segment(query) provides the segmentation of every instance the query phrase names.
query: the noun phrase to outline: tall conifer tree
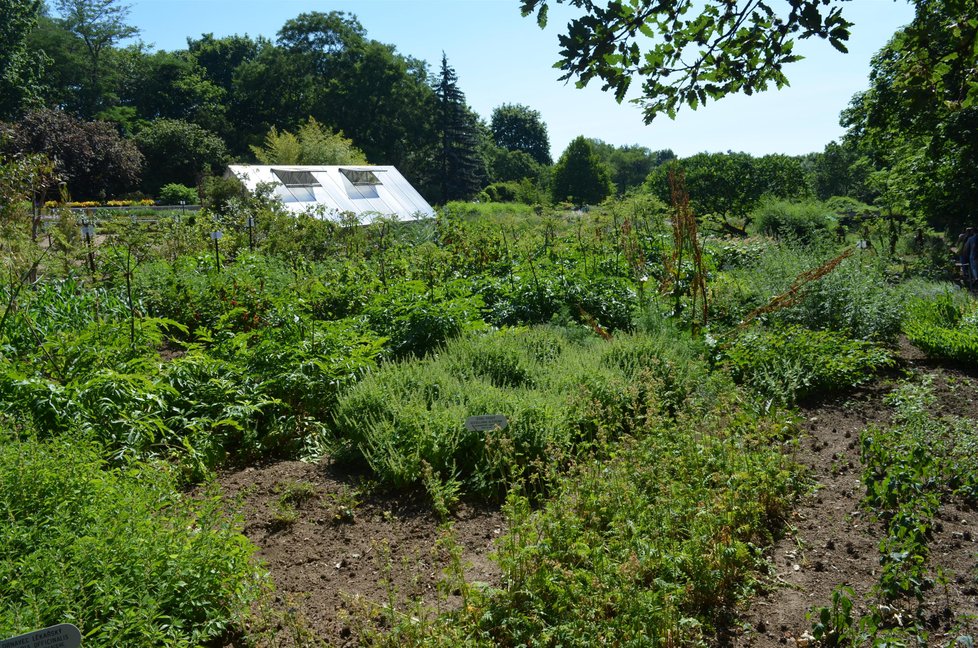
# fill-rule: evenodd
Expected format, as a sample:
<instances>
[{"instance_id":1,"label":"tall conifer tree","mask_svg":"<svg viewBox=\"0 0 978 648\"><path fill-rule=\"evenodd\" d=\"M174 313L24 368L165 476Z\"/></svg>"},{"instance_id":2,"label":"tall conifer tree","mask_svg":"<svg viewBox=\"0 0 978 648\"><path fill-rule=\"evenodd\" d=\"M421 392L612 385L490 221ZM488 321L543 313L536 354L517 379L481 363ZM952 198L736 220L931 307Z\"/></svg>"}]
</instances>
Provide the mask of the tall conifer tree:
<instances>
[{"instance_id":1,"label":"tall conifer tree","mask_svg":"<svg viewBox=\"0 0 978 648\"><path fill-rule=\"evenodd\" d=\"M485 172L485 165L478 152L477 116L466 105L464 94L457 86L457 76L453 68L448 65L447 58L443 52L440 77L435 90L438 108L437 122L440 139L439 153L441 202L471 198L481 187Z\"/></svg>"}]
</instances>

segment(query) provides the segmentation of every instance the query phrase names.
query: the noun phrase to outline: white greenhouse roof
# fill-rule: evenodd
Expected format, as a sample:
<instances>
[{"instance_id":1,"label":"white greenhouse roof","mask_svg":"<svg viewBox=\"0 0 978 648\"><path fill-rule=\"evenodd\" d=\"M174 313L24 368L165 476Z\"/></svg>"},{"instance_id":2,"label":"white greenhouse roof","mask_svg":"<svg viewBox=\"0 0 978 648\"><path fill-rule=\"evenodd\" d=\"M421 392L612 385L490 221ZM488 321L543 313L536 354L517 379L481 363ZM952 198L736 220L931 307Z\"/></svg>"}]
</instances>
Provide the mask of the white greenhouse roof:
<instances>
[{"instance_id":1,"label":"white greenhouse roof","mask_svg":"<svg viewBox=\"0 0 978 648\"><path fill-rule=\"evenodd\" d=\"M249 191L255 191L261 183L272 187L272 195L280 199L286 208L293 213L309 212L315 216L320 209L326 218L337 221L342 213L352 213L359 217L361 223L368 224L380 216L396 216L399 221L412 221L422 217L434 215L434 210L394 166L364 166L360 165L324 166L256 165L230 165L227 172L242 182Z\"/></svg>"}]
</instances>

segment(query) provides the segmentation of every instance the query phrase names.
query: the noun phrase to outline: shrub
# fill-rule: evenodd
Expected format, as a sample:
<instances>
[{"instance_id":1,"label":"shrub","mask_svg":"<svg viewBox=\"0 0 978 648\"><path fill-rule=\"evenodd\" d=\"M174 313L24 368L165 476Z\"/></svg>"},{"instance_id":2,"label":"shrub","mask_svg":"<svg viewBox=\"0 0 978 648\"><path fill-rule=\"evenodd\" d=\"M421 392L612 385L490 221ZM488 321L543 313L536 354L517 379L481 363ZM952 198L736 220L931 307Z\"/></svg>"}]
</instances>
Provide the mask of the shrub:
<instances>
[{"instance_id":1,"label":"shrub","mask_svg":"<svg viewBox=\"0 0 978 648\"><path fill-rule=\"evenodd\" d=\"M704 645L726 619L721 616L748 594L753 572L765 565L762 547L772 539L790 509L792 498L804 488L776 442L789 424L775 415L760 418L738 409L736 389L729 390L697 415L668 420L648 418L635 438L615 446L613 458L576 463L555 483L553 497L538 506L514 490L505 504L510 528L496 544L503 579L499 589L463 586L464 612L444 616L428 626L406 615L381 645L503 645L507 646Z\"/></svg>"},{"instance_id":2,"label":"shrub","mask_svg":"<svg viewBox=\"0 0 978 648\"><path fill-rule=\"evenodd\" d=\"M189 187L175 183L171 183L163 186L160 191L159 198L160 204L167 205L178 205L182 203L190 205L195 205L199 203L199 198L196 188Z\"/></svg>"},{"instance_id":3,"label":"shrub","mask_svg":"<svg viewBox=\"0 0 978 648\"><path fill-rule=\"evenodd\" d=\"M831 212L820 203L812 202L794 202L783 200L769 199L762 203L752 214L752 218L758 231L769 236L809 243L813 242L827 235L833 226Z\"/></svg>"},{"instance_id":4,"label":"shrub","mask_svg":"<svg viewBox=\"0 0 978 648\"><path fill-rule=\"evenodd\" d=\"M200 193L200 201L202 206L218 213L224 213L229 210L229 205L237 201L244 202L248 197L248 190L237 178L216 176L206 176L202 181Z\"/></svg>"},{"instance_id":5,"label":"shrub","mask_svg":"<svg viewBox=\"0 0 978 648\"><path fill-rule=\"evenodd\" d=\"M972 366L978 366L978 306L965 296L948 291L933 297L920 297L912 299L909 303L903 329L909 340L930 356L949 360Z\"/></svg>"},{"instance_id":6,"label":"shrub","mask_svg":"<svg viewBox=\"0 0 978 648\"><path fill-rule=\"evenodd\" d=\"M479 296L470 294L463 284L441 286L428 290L421 281L406 281L390 287L387 293L377 293L364 311L371 328L389 339L389 345L393 355L399 358L411 355L422 356L444 342L464 332L486 328L481 313L484 304Z\"/></svg>"},{"instance_id":7,"label":"shrub","mask_svg":"<svg viewBox=\"0 0 978 648\"><path fill-rule=\"evenodd\" d=\"M216 496L195 500L183 498L165 469L136 464L125 470L108 470L101 462L96 448L76 439L11 441L8 437L0 445L0 508L5 522L0 547L0 636L10 636L61 622L76 623L89 646L147 645L168 646L204 645L224 639L262 592L263 576L252 561L254 548L238 531L239 522L227 515Z\"/></svg>"},{"instance_id":8,"label":"shrub","mask_svg":"<svg viewBox=\"0 0 978 648\"><path fill-rule=\"evenodd\" d=\"M339 398L336 417L337 455L342 461L366 463L383 482L399 487L421 484L426 465L443 479L457 480L466 492L487 496L498 495L518 476L539 480L548 461L559 465L562 459L634 430L649 416L668 416L680 409L704 383L705 366L683 344L663 336L619 336L610 343L595 337L574 340L572 333L546 326L458 338L424 360L392 364L368 375ZM463 424L469 415L504 414L510 422L504 430L481 432L467 430Z\"/></svg>"},{"instance_id":9,"label":"shrub","mask_svg":"<svg viewBox=\"0 0 978 648\"><path fill-rule=\"evenodd\" d=\"M885 263L877 257L858 254L845 260L833 271L817 281L805 285L801 292L802 300L794 305L766 316L769 322L798 325L815 330L828 330L842 333L855 339L882 341L891 341L899 331L902 314L902 300L899 292L887 282ZM753 310L765 305L772 296L784 293L801 274L819 266L827 260L826 255L797 245L783 244L765 248L753 263L746 267L731 270L712 286L714 314L734 324Z\"/></svg>"},{"instance_id":10,"label":"shrub","mask_svg":"<svg viewBox=\"0 0 978 648\"><path fill-rule=\"evenodd\" d=\"M893 365L893 360L887 351L871 343L851 340L840 334L829 331L814 331L795 326L769 330L755 328L744 332L734 339L721 353L724 364L729 367L735 379L754 388L762 395L780 404L791 404L798 400L825 395L853 388L869 381L878 370Z\"/></svg>"},{"instance_id":11,"label":"shrub","mask_svg":"<svg viewBox=\"0 0 978 648\"><path fill-rule=\"evenodd\" d=\"M899 332L903 315L903 302L899 291L887 282L884 262L878 258L859 255L846 260L831 273L809 286L801 303L776 315L775 319L816 329L823 329L842 333L854 339L887 342L892 341Z\"/></svg>"},{"instance_id":12,"label":"shrub","mask_svg":"<svg viewBox=\"0 0 978 648\"><path fill-rule=\"evenodd\" d=\"M509 202L513 202L517 200L517 194L519 190L519 183L514 180L509 182L499 182L491 184L484 189L487 199L491 202L500 203Z\"/></svg>"}]
</instances>

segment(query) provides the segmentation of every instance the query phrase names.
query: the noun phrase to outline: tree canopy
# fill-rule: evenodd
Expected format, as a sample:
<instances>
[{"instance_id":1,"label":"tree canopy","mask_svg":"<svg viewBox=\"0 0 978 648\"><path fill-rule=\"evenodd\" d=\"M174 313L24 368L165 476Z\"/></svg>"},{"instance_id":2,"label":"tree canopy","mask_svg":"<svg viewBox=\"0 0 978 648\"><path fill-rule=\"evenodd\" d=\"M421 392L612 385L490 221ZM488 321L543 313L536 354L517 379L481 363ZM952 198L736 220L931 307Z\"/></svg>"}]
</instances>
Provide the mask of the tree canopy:
<instances>
[{"instance_id":1,"label":"tree canopy","mask_svg":"<svg viewBox=\"0 0 978 648\"><path fill-rule=\"evenodd\" d=\"M782 67L802 58L793 52L796 40L818 37L827 39L836 50L845 51L851 24L842 15L843 0L771 0L765 3L754 0L613 0L605 4L591 0L553 0L574 5L583 13L569 22L564 33L559 36L560 58L555 66L563 70L562 80L575 79L580 88L599 78L604 90L611 90L619 103L625 98L634 77L643 81L641 102L647 123L663 112L673 117L682 105L694 108L707 101L740 92L747 94L767 89L773 83L778 89L789 83ZM547 25L549 0L522 0L522 15L534 13L541 28Z\"/></svg>"},{"instance_id":2,"label":"tree canopy","mask_svg":"<svg viewBox=\"0 0 978 648\"><path fill-rule=\"evenodd\" d=\"M529 155L539 164L548 165L552 164L550 152L550 143L546 125L543 121L539 112L521 104L504 104L494 109L491 117L490 126L494 142L498 146L509 151L520 151Z\"/></svg>"},{"instance_id":3,"label":"tree canopy","mask_svg":"<svg viewBox=\"0 0 978 648\"><path fill-rule=\"evenodd\" d=\"M103 52L119 41L138 35L139 29L126 23L129 7L114 0L56 0L56 5L65 29L80 39L84 46L87 57L88 71L84 92L86 116L93 116L102 105Z\"/></svg>"},{"instance_id":4,"label":"tree canopy","mask_svg":"<svg viewBox=\"0 0 978 648\"><path fill-rule=\"evenodd\" d=\"M583 136L577 136L567 147L554 167L552 183L552 194L555 201L565 200L579 204L598 204L611 195L613 188L608 167L602 162L594 151L590 142Z\"/></svg>"},{"instance_id":5,"label":"tree canopy","mask_svg":"<svg viewBox=\"0 0 978 648\"><path fill-rule=\"evenodd\" d=\"M0 139L7 153L42 154L55 161L55 172L66 182L73 197L82 199L109 196L132 190L138 180L143 163L143 156L132 142L124 139L110 123L100 121L86 122L59 110L42 109L28 113L20 121L10 124L0 124Z\"/></svg>"},{"instance_id":6,"label":"tree canopy","mask_svg":"<svg viewBox=\"0 0 978 648\"><path fill-rule=\"evenodd\" d=\"M137 134L135 141L147 162L143 186L144 190L155 195L162 186L173 183L194 186L198 184L204 175L221 173L228 158L227 151L223 141L213 133L194 123L172 119L157 119Z\"/></svg>"},{"instance_id":7,"label":"tree canopy","mask_svg":"<svg viewBox=\"0 0 978 648\"><path fill-rule=\"evenodd\" d=\"M263 146L252 146L251 149L258 161L264 164L302 165L333 165L348 164L355 165L368 163L366 156L354 146L351 140L344 137L342 133L334 133L311 117L294 134L286 130L280 132L273 127L266 135Z\"/></svg>"},{"instance_id":8,"label":"tree canopy","mask_svg":"<svg viewBox=\"0 0 978 648\"><path fill-rule=\"evenodd\" d=\"M972 0L937 0L919 3L914 21L895 35L873 59L868 90L856 95L841 119L847 128L846 141L872 169L868 182L874 185L878 200L893 214L926 216L935 224L961 226L978 218L978 176L974 173L978 165L978 70L978 17Z\"/></svg>"},{"instance_id":9,"label":"tree canopy","mask_svg":"<svg viewBox=\"0 0 978 648\"><path fill-rule=\"evenodd\" d=\"M615 146L597 139L591 139L590 143L599 157L611 170L613 182L619 195L623 195L629 191L642 185L652 170L677 156L669 149L655 151L640 145Z\"/></svg>"},{"instance_id":10,"label":"tree canopy","mask_svg":"<svg viewBox=\"0 0 978 648\"><path fill-rule=\"evenodd\" d=\"M43 3L39 0L0 0L0 14L3 18L0 22L0 118L13 116L26 106L37 102L40 91L38 84L41 69L46 58L43 52L32 51L29 45L29 35L36 25L39 13Z\"/></svg>"},{"instance_id":11,"label":"tree canopy","mask_svg":"<svg viewBox=\"0 0 978 648\"><path fill-rule=\"evenodd\" d=\"M668 174L672 165L680 165L685 173L685 183L693 210L697 216L713 218L728 232L743 234L749 219L749 214L765 196L780 198L795 198L807 196L810 190L806 175L798 159L783 155L752 156L746 153L701 153L660 166L650 174L647 183L650 190L663 201L668 201L671 195Z\"/></svg>"}]
</instances>

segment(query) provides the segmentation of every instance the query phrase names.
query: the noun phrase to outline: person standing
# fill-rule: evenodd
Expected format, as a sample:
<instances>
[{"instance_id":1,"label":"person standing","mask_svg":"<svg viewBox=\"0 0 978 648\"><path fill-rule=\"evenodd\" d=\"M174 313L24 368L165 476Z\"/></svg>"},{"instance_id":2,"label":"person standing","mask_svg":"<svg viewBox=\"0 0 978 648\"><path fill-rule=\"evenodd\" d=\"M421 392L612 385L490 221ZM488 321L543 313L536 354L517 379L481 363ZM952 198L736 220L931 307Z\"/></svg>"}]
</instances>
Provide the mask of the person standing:
<instances>
[{"instance_id":1,"label":"person standing","mask_svg":"<svg viewBox=\"0 0 978 648\"><path fill-rule=\"evenodd\" d=\"M966 236L962 257L967 260L968 268L968 287L972 289L978 279L978 235L974 227L968 227L965 232Z\"/></svg>"}]
</instances>

